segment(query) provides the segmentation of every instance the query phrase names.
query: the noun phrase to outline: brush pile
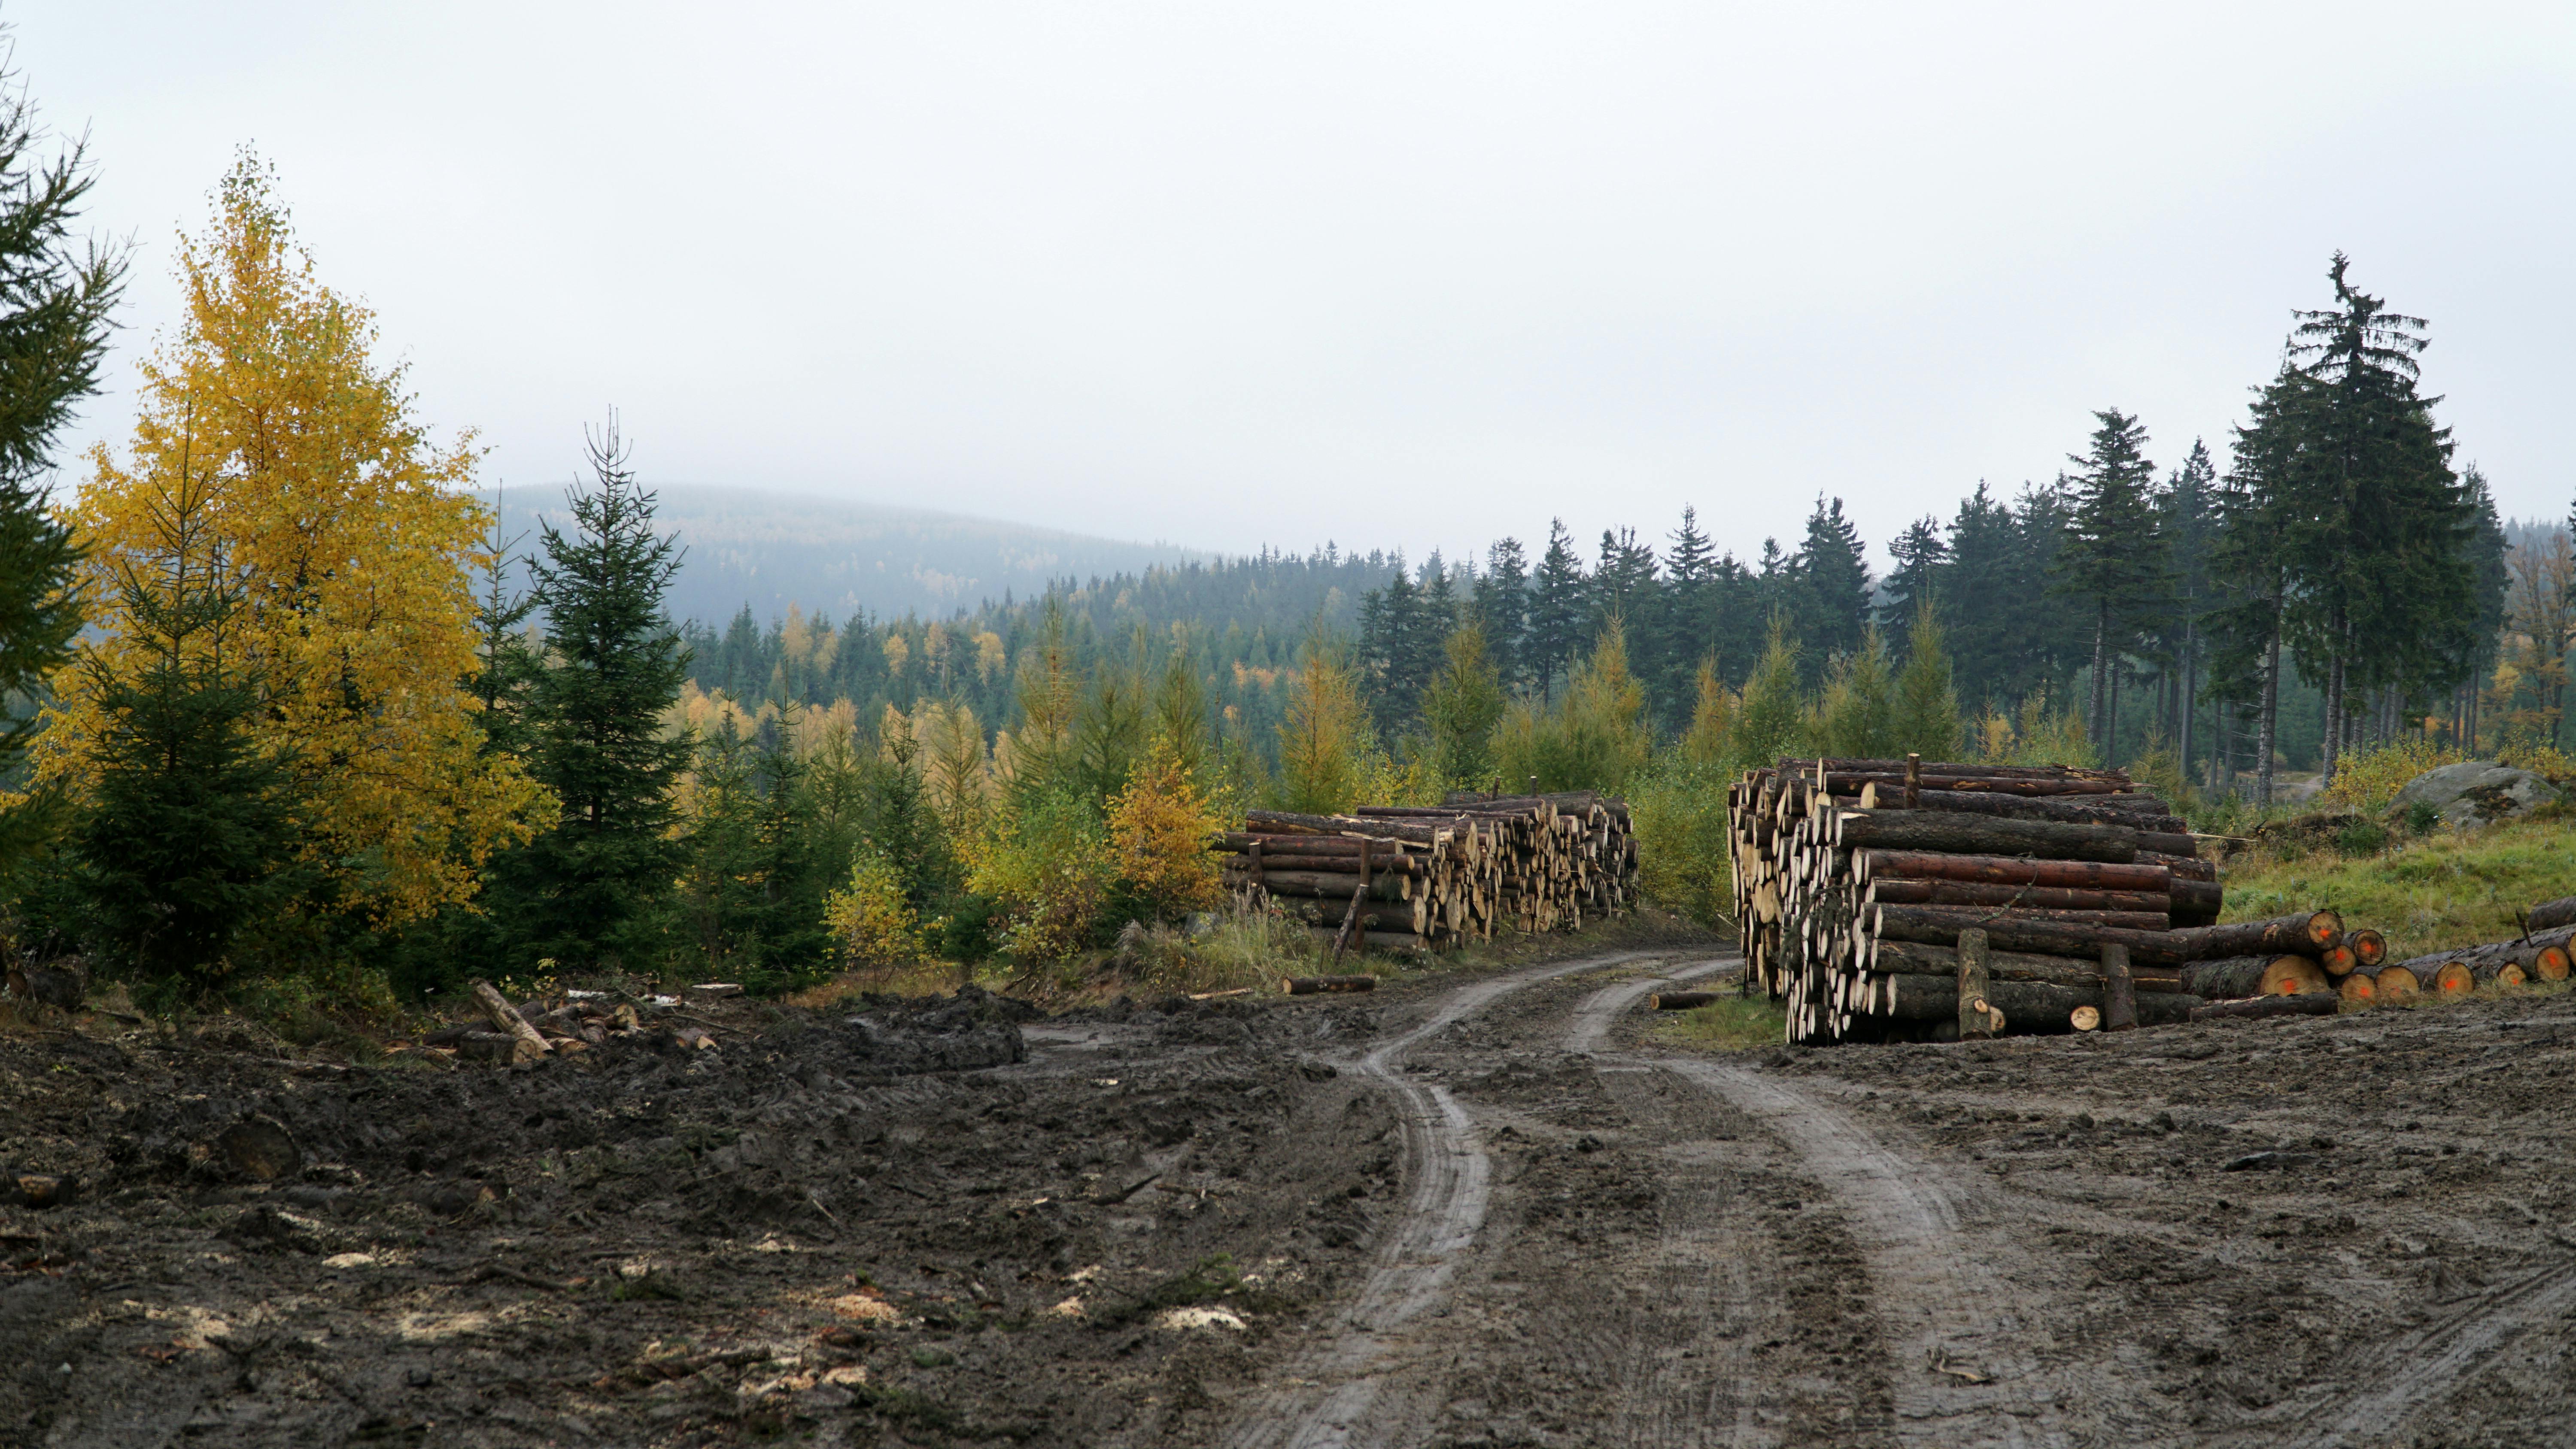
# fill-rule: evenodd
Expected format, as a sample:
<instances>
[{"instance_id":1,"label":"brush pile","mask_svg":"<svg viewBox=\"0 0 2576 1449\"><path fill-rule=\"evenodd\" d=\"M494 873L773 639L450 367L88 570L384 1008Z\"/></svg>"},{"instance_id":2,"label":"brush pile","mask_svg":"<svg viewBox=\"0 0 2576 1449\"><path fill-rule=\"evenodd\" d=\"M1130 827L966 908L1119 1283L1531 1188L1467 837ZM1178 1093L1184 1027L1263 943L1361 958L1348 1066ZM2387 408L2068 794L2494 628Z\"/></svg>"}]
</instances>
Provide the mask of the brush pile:
<instances>
[{"instance_id":1,"label":"brush pile","mask_svg":"<svg viewBox=\"0 0 2576 1449\"><path fill-rule=\"evenodd\" d=\"M1786 1001L1790 1042L1938 1040L1965 1034L2048 1032L2179 1022L2210 999L2333 990L2329 980L2385 953L2375 932L2348 937L2331 911L2218 927L2222 896L2215 865L2199 857L2186 823L2122 772L1908 760L1792 759L1749 773L1729 791L1738 918L1743 924L1748 983Z\"/></svg>"},{"instance_id":2,"label":"brush pile","mask_svg":"<svg viewBox=\"0 0 2576 1449\"><path fill-rule=\"evenodd\" d=\"M1578 929L1585 921L1629 909L1636 899L1638 858L1626 803L1590 791L1515 797L1453 793L1438 807L1361 806L1349 815L1318 816L1272 811L1249 811L1244 829L1217 837L1226 884L1242 905L1284 909L1344 948L1438 949L1489 939L1497 928L1532 933Z\"/></svg>"}]
</instances>

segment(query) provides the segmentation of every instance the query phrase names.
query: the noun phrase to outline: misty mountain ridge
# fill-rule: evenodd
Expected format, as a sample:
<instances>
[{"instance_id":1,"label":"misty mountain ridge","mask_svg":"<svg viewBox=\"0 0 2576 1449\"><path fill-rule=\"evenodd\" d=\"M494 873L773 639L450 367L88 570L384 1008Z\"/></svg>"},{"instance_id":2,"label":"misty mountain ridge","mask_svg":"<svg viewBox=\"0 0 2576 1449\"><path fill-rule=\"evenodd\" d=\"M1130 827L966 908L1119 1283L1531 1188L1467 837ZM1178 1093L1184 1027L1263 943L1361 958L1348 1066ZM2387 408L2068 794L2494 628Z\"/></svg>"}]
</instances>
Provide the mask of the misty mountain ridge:
<instances>
[{"instance_id":1,"label":"misty mountain ridge","mask_svg":"<svg viewBox=\"0 0 2576 1449\"><path fill-rule=\"evenodd\" d=\"M1062 579L1082 580L1206 560L1210 554L1165 543L1130 542L964 515L820 496L728 486L674 483L650 485L658 497L656 524L686 548L686 559L666 598L671 617L720 625L746 606L764 623L782 616L790 605L842 621L857 615L943 617L1009 595L1025 598ZM540 520L565 529L571 522L563 486L517 486L482 494L487 504L498 502L503 539L517 539L513 552L525 556L538 549Z\"/></svg>"}]
</instances>

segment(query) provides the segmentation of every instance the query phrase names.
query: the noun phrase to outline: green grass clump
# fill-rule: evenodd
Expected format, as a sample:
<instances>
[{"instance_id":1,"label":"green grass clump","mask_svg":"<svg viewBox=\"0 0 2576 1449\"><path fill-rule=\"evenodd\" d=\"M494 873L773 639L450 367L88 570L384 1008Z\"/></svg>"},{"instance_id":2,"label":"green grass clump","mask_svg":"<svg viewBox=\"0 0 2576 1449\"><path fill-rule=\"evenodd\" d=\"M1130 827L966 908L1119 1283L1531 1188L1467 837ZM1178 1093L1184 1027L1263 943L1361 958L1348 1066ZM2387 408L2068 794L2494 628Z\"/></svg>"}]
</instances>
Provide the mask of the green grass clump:
<instances>
[{"instance_id":1,"label":"green grass clump","mask_svg":"<svg viewBox=\"0 0 2576 1449\"><path fill-rule=\"evenodd\" d=\"M1650 1038L1660 1044L1708 1050L1735 1051L1778 1045L1785 1039L1785 1010L1781 1004L1760 996L1750 999L1730 997L1710 1005L1676 1013L1661 1013L1650 1029Z\"/></svg>"},{"instance_id":2,"label":"green grass clump","mask_svg":"<svg viewBox=\"0 0 2576 1449\"><path fill-rule=\"evenodd\" d=\"M2519 914L2540 902L2576 893L2576 831L2565 818L2507 821L2472 832L2438 832L2379 853L2355 857L2333 852L2241 854L2221 866L2227 921L2255 920L2320 906L2341 912L2348 928L2374 927L2387 936L2393 959L2512 937L2519 933Z\"/></svg>"}]
</instances>

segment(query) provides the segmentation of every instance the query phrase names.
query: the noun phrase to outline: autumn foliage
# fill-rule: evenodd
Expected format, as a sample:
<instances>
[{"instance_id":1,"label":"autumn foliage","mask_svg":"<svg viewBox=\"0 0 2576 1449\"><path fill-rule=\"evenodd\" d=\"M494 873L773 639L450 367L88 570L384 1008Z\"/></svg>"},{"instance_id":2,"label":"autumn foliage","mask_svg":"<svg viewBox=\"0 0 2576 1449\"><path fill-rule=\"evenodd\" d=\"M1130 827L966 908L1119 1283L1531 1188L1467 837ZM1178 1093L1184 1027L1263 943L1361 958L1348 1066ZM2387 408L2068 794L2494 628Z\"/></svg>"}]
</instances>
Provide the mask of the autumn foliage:
<instances>
[{"instance_id":1,"label":"autumn foliage","mask_svg":"<svg viewBox=\"0 0 2576 1449\"><path fill-rule=\"evenodd\" d=\"M477 667L470 570L482 562L483 513L470 492L476 455L469 436L438 447L411 413L401 368L377 366L372 315L319 282L262 167L245 158L221 184L211 227L179 248L184 320L141 367L139 418L126 449L93 448L90 479L71 514L87 554L80 578L94 633L85 668L64 673L39 753L42 774L79 786L91 777L103 731L102 691L154 668L153 644L123 586L210 568L241 581L240 614L229 633L239 666L260 682L253 730L260 750L285 765L300 800L306 862L329 877L332 906L387 923L419 918L475 894L478 867L495 847L529 838L545 799L515 759L483 752L478 701L463 685ZM197 494L211 498L197 560L172 560L166 520Z\"/></svg>"}]
</instances>

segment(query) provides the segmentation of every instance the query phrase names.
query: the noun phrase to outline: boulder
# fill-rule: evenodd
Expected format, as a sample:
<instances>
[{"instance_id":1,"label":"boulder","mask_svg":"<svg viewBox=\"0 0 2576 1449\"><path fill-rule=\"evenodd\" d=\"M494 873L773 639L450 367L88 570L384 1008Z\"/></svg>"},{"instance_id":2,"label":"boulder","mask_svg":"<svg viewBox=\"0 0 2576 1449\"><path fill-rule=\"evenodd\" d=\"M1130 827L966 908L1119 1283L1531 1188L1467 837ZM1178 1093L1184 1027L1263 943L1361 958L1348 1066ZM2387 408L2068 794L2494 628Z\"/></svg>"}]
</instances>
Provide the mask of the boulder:
<instances>
[{"instance_id":1,"label":"boulder","mask_svg":"<svg viewBox=\"0 0 2576 1449\"><path fill-rule=\"evenodd\" d=\"M2420 803L2434 808L2440 821L2455 828L2469 828L2525 813L2561 799L2561 792L2542 775L2490 761L2467 761L2434 768L2416 777L2397 793L2391 809L2402 814Z\"/></svg>"}]
</instances>

